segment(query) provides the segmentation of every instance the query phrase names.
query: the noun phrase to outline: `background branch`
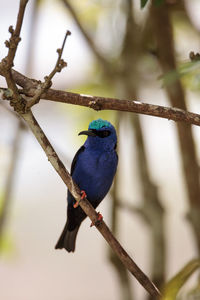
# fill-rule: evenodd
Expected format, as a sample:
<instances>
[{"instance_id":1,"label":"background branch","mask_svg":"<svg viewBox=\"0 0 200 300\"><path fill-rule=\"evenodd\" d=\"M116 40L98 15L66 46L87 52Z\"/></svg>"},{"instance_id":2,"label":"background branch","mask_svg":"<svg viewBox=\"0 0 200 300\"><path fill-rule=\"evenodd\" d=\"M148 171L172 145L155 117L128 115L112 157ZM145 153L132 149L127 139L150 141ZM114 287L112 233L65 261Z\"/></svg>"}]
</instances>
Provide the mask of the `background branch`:
<instances>
[{"instance_id":1,"label":"background branch","mask_svg":"<svg viewBox=\"0 0 200 300\"><path fill-rule=\"evenodd\" d=\"M128 271L127 270L124 266L120 259L117 256L112 250L110 247L108 250L108 257L111 263L115 269L118 277L119 283L120 299L123 300L130 300L134 299L133 297L133 293L131 287L131 283ZM119 222L118 216L119 210L118 211L119 206L117 205L119 201L118 196L118 191L117 187L119 186L120 182L120 177L118 171L115 177L115 178L111 192L111 229L115 237L119 236L120 223ZM121 118L119 112L117 115L117 123L115 126L117 132L119 132L119 126ZM118 142L120 145L121 139L121 137L119 133L118 135ZM120 158L120 156L119 149L118 150L118 154Z\"/></svg>"},{"instance_id":2,"label":"background branch","mask_svg":"<svg viewBox=\"0 0 200 300\"><path fill-rule=\"evenodd\" d=\"M47 138L34 117L31 110L28 111L20 109L24 106L24 99L20 95L16 86L16 84L12 77L11 68L6 64L4 59L1 63L0 68L3 74L6 78L8 86L11 90L13 85L16 89L15 91L14 98L10 101L14 101L14 108L25 121L28 125L46 154L50 162L56 171L60 176L64 182L75 199L76 199L83 210L90 218L92 222L97 228L101 233L120 259L125 266L135 277L148 292L149 293L156 298L160 297L160 292L156 287L150 280L141 270L130 257L115 238L112 234L109 229L103 221L99 222L98 219L98 215L90 203L85 199L81 199L81 192L80 190L61 161ZM21 0L19 9L18 18L21 16L21 24L22 24L25 8L27 1ZM19 37L20 30L18 30L18 20L15 31L17 32ZM7 74L7 70L11 76L8 81ZM17 42L15 52L16 52L18 44ZM62 53L60 50L59 57L60 57ZM33 98L36 97L34 93Z\"/></svg>"},{"instance_id":3,"label":"background branch","mask_svg":"<svg viewBox=\"0 0 200 300\"><path fill-rule=\"evenodd\" d=\"M165 266L166 262L165 255L165 235L163 218L164 214L164 210L161 204L161 198L158 193L158 189L152 179L152 175L148 163L148 150L145 144L145 132L142 126L142 121L139 114L129 114L127 119L127 115L123 117L128 121L133 133L133 138L135 146L135 155L132 160L136 162L138 177L141 187L141 202L138 206L137 212L140 212L139 216L141 217L148 229L149 235L150 236L149 243L150 252L148 250L149 259L151 266L151 278L159 289L163 286L165 279ZM142 42L139 32L139 27L135 19L133 11L133 4L132 0L126 0L127 6L127 15L126 34L125 34L123 47L120 59L123 63L121 78L121 88L120 92L123 97L137 99L138 91L138 83L141 76L141 68L140 68L146 49L144 42ZM153 300L153 296L149 295L148 299ZM147 31L149 27L145 26L145 31ZM135 178L133 178L133 187L135 183ZM133 204L135 200L133 197Z\"/></svg>"},{"instance_id":4,"label":"background branch","mask_svg":"<svg viewBox=\"0 0 200 300\"><path fill-rule=\"evenodd\" d=\"M8 171L7 178L5 186L5 190L3 196L0 213L0 251L2 247L3 237L3 235L6 222L8 216L8 212L10 208L11 204L12 196L11 197L13 186L13 185L16 173L16 169L18 160L19 153L21 141L22 130L24 129L24 125L21 118L17 121L17 126L12 146L11 157L10 165Z\"/></svg>"},{"instance_id":5,"label":"background branch","mask_svg":"<svg viewBox=\"0 0 200 300\"><path fill-rule=\"evenodd\" d=\"M19 36L23 19L26 4L29 0L21 0L17 23L15 30L10 27L11 39L5 43L9 49L8 56L0 63L0 72L7 80L8 89L2 93L18 113L27 123L43 148L48 158L71 192L80 203L80 205L93 222L97 220L95 211L86 200L80 201L80 190L76 185L55 152L33 115L31 111L26 113L24 109L29 108L39 101L41 97L47 100L85 106L98 111L106 109L138 113L180 121L190 124L200 125L200 115L187 112L185 102L183 90L179 81L166 88L172 104L173 108L143 103L135 101L121 100L114 98L96 97L54 90L49 88L51 84L51 79L56 72L56 66L50 75L46 77L44 83L30 79L11 69L20 38ZM151 226L153 247L152 264L154 282L158 287L159 281L163 282L165 270L164 265L165 256L164 234L163 209L159 202L157 187L151 179L151 173L148 169L148 163L146 156L142 129L139 117L133 115L127 120L134 125L131 128L137 145L136 154L139 160L138 167L138 172L141 178L143 193L143 204L137 210L144 218L147 224ZM143 49L138 48L137 34L139 27L134 24L132 1L126 0L128 9L127 18L127 26L122 47L121 56L117 58L119 62L112 66L100 53L77 16L74 9L67 0L61 0L67 3L68 8L98 60L107 72L104 77L115 74L110 81L121 93L119 97L126 99L137 99L137 92L138 86L136 82L139 77L137 73L137 65ZM183 164L186 176L191 204L190 218L194 224L194 229L199 238L200 225L199 220L199 202L198 186L194 186L199 179L197 171L197 160L190 126L183 124L178 124L182 154L184 155ZM120 276L128 286L130 277L125 266L148 291L152 299L158 298L159 292L152 283L127 254L109 230L104 222L94 223L99 230L117 254L113 260ZM156 28L155 33L158 45L157 58L165 73L175 66L172 31L167 8L165 5L165 12L159 11L154 12L154 26L162 28L164 22L164 29ZM116 193L116 182L113 194L113 229L117 232L117 215L116 210L119 200ZM159 43L169 42L169 54ZM157 251L156 246L160 241L159 250L164 254L161 259ZM193 170L196 178L193 186L191 182ZM23 89L18 89L16 84L21 85ZM161 264L161 273L157 276ZM130 300L133 296L129 292ZM191 171L188 169L192 163ZM57 62L62 58L59 52L60 57ZM122 118L126 115L121 114ZM191 160L188 156L192 156Z\"/></svg>"},{"instance_id":6,"label":"background branch","mask_svg":"<svg viewBox=\"0 0 200 300\"><path fill-rule=\"evenodd\" d=\"M178 123L177 126L177 131L183 168L190 207L190 218L192 227L196 238L198 250L200 254L200 221L199 217L200 211L200 190L199 171L198 162L192 130L188 124ZM164 1L163 5L159 6L152 5L151 9L152 19L151 17L158 49L158 61L164 73L166 73L172 70L176 70L176 66L172 25L171 23L169 6ZM185 110L187 109L185 95L180 79L178 79L169 86L166 86L166 91L168 95L171 105L175 106L181 109Z\"/></svg>"},{"instance_id":7,"label":"background branch","mask_svg":"<svg viewBox=\"0 0 200 300\"><path fill-rule=\"evenodd\" d=\"M61 0L71 15L78 28L88 44L93 54L94 54L101 66L109 72L108 63L102 54L101 54L93 41L93 39L91 38L83 24L81 22L75 10L68 0Z\"/></svg>"}]
</instances>

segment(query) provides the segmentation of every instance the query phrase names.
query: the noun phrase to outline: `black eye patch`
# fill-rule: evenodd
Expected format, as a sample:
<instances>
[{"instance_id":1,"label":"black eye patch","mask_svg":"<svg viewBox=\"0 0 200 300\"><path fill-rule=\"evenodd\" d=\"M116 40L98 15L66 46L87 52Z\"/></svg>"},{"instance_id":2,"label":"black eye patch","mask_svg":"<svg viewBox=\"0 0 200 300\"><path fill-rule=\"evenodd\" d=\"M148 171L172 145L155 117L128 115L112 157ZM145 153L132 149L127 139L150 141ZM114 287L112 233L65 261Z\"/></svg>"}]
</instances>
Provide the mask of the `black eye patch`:
<instances>
[{"instance_id":1,"label":"black eye patch","mask_svg":"<svg viewBox=\"0 0 200 300\"><path fill-rule=\"evenodd\" d=\"M103 138L107 137L112 133L108 130L105 130L101 131L93 129L92 128L92 132L94 132L98 137Z\"/></svg>"}]
</instances>

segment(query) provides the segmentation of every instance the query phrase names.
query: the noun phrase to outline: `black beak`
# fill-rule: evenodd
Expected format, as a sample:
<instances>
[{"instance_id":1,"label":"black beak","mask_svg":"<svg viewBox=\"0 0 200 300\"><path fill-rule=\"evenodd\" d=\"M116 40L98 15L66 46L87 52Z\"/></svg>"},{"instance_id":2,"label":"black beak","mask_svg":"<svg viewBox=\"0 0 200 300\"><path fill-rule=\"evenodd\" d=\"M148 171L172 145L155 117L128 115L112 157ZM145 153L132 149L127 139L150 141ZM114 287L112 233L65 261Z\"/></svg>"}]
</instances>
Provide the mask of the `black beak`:
<instances>
[{"instance_id":1,"label":"black beak","mask_svg":"<svg viewBox=\"0 0 200 300\"><path fill-rule=\"evenodd\" d=\"M82 131L77 135L84 135L91 136L95 137L97 135L91 130L85 130L87 131Z\"/></svg>"}]
</instances>

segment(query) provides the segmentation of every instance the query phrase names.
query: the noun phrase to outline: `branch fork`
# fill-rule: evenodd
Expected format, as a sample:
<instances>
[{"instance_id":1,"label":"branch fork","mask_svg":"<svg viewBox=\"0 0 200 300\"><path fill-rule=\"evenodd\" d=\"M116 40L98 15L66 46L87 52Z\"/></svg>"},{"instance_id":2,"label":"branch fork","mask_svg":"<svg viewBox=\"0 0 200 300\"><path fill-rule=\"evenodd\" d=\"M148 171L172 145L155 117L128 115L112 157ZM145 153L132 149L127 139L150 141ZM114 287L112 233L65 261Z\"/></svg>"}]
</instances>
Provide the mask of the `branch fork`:
<instances>
[{"instance_id":1,"label":"branch fork","mask_svg":"<svg viewBox=\"0 0 200 300\"><path fill-rule=\"evenodd\" d=\"M51 81L56 72L60 72L67 64L61 58L66 40L67 36L71 34L67 30L61 49L57 50L58 54L58 58L55 66L51 73L45 79L43 83L34 81L26 82L26 89L29 83L34 83L34 89L30 99L28 102L21 95L17 87L16 82L13 78L15 73L11 69L13 65L15 54L21 37L19 37L24 16L25 8L29 0L21 0L20 3L16 26L14 30L10 26L11 37L9 43L7 40L6 45L9 49L8 54L5 59L4 58L0 64L0 74L6 78L8 90L4 92L4 97L7 92L7 99L11 97L10 103L16 111L25 121L40 144L47 156L50 162L82 209L89 217L106 240L125 266L135 277L147 291L151 295L156 299L160 298L160 293L153 283L134 262L112 234L103 220L99 223L99 215L87 199L82 197L81 191L73 180L69 173L55 151L31 112L31 108L34 104L38 103L42 95L48 92L51 85ZM96 103L100 98L94 99Z\"/></svg>"}]
</instances>

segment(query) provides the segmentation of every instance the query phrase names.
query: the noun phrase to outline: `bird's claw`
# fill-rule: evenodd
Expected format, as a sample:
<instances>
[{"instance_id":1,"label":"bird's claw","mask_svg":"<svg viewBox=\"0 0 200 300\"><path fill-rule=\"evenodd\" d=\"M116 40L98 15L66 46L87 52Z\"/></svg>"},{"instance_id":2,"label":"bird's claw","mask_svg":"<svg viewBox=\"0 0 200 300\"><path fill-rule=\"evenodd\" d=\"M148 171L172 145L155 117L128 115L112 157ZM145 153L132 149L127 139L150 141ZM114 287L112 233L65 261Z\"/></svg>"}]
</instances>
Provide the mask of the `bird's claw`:
<instances>
[{"instance_id":1,"label":"bird's claw","mask_svg":"<svg viewBox=\"0 0 200 300\"><path fill-rule=\"evenodd\" d=\"M81 199L87 198L87 195L85 191L83 190L81 190Z\"/></svg>"},{"instance_id":2,"label":"bird's claw","mask_svg":"<svg viewBox=\"0 0 200 300\"><path fill-rule=\"evenodd\" d=\"M91 223L90 227L95 226L93 225L98 225L100 222L101 221L103 220L103 216L99 213L101 212L96 213L98 214L97 220L96 221Z\"/></svg>"},{"instance_id":3,"label":"bird's claw","mask_svg":"<svg viewBox=\"0 0 200 300\"><path fill-rule=\"evenodd\" d=\"M86 192L83 190L81 190L81 200L87 198ZM77 200L76 203L72 206L75 208L77 208L79 204L79 203Z\"/></svg>"}]
</instances>

